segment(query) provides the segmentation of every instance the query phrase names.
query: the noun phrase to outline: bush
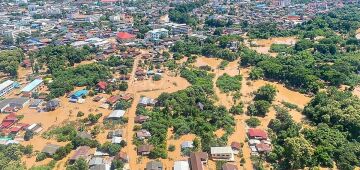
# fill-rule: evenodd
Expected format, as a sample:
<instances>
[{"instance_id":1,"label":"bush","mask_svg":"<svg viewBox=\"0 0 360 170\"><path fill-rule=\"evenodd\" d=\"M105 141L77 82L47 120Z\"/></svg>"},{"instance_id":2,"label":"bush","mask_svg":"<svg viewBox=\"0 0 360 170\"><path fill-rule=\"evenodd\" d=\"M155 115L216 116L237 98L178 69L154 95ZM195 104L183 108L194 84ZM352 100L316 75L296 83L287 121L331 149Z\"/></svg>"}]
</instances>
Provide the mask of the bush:
<instances>
[{"instance_id":1,"label":"bush","mask_svg":"<svg viewBox=\"0 0 360 170\"><path fill-rule=\"evenodd\" d=\"M162 80L161 79L161 75L156 74L156 75L153 76L153 80L156 81Z\"/></svg>"},{"instance_id":2,"label":"bush","mask_svg":"<svg viewBox=\"0 0 360 170\"><path fill-rule=\"evenodd\" d=\"M39 153L38 153L36 158L36 162L41 161L47 158L47 155L45 153L41 152Z\"/></svg>"},{"instance_id":3,"label":"bush","mask_svg":"<svg viewBox=\"0 0 360 170\"><path fill-rule=\"evenodd\" d=\"M122 81L119 85L119 90L122 91L126 91L128 88L128 83L124 81Z\"/></svg>"},{"instance_id":4,"label":"bush","mask_svg":"<svg viewBox=\"0 0 360 170\"><path fill-rule=\"evenodd\" d=\"M263 69L259 68L255 68L257 67L253 68L252 68L249 74L249 78L252 80L256 80L261 79L264 77L264 73Z\"/></svg>"},{"instance_id":5,"label":"bush","mask_svg":"<svg viewBox=\"0 0 360 170\"><path fill-rule=\"evenodd\" d=\"M229 112L235 115L238 115L243 113L244 111L243 112L243 107L244 107L242 102L238 103L240 104L234 105L230 108Z\"/></svg>"},{"instance_id":6,"label":"bush","mask_svg":"<svg viewBox=\"0 0 360 170\"><path fill-rule=\"evenodd\" d=\"M259 126L261 123L261 122L258 118L254 117L252 117L248 119L247 118L246 123L247 125L254 128L255 127Z\"/></svg>"},{"instance_id":7,"label":"bush","mask_svg":"<svg viewBox=\"0 0 360 170\"><path fill-rule=\"evenodd\" d=\"M236 91L240 90L241 86L241 84L242 76L238 75L232 77L225 73L226 74L224 74L218 78L216 82L216 86L223 92L227 93L232 91Z\"/></svg>"},{"instance_id":8,"label":"bush","mask_svg":"<svg viewBox=\"0 0 360 170\"><path fill-rule=\"evenodd\" d=\"M277 91L276 87L269 84L266 84L266 85L259 88L255 94L255 99L253 100L263 100L267 101L271 103L275 98Z\"/></svg>"},{"instance_id":9,"label":"bush","mask_svg":"<svg viewBox=\"0 0 360 170\"><path fill-rule=\"evenodd\" d=\"M168 151L172 152L175 151L176 148L175 145L169 145L168 150Z\"/></svg>"},{"instance_id":10,"label":"bush","mask_svg":"<svg viewBox=\"0 0 360 170\"><path fill-rule=\"evenodd\" d=\"M77 113L77 117L81 117L84 116L84 112L80 111Z\"/></svg>"},{"instance_id":11,"label":"bush","mask_svg":"<svg viewBox=\"0 0 360 170\"><path fill-rule=\"evenodd\" d=\"M268 101L262 100L257 100L259 101L255 101L254 104L250 104L248 107L248 113L249 115L258 116L265 116L267 112L268 112L271 105Z\"/></svg>"}]
</instances>

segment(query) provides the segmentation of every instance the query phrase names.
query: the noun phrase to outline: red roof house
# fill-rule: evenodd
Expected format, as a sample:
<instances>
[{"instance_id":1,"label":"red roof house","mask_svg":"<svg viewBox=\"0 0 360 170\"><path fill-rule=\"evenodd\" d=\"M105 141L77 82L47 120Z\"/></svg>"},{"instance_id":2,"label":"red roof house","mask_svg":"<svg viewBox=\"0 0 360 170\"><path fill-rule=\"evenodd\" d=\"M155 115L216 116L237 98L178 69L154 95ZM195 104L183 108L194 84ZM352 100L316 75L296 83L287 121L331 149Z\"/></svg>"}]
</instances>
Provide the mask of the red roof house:
<instances>
[{"instance_id":1,"label":"red roof house","mask_svg":"<svg viewBox=\"0 0 360 170\"><path fill-rule=\"evenodd\" d=\"M131 34L126 32L118 32L116 36L117 36L117 39L122 41L125 40L131 40L136 38L136 35Z\"/></svg>"},{"instance_id":2,"label":"red roof house","mask_svg":"<svg viewBox=\"0 0 360 170\"><path fill-rule=\"evenodd\" d=\"M98 86L99 90L106 90L106 88L108 84L106 82L102 81L101 81L97 83L97 88Z\"/></svg>"},{"instance_id":3,"label":"red roof house","mask_svg":"<svg viewBox=\"0 0 360 170\"><path fill-rule=\"evenodd\" d=\"M248 130L248 134L250 139L266 139L268 138L267 134L264 130L251 128Z\"/></svg>"},{"instance_id":4,"label":"red roof house","mask_svg":"<svg viewBox=\"0 0 360 170\"><path fill-rule=\"evenodd\" d=\"M109 104L115 104L119 99L120 101L120 96L112 96L108 98L106 102Z\"/></svg>"},{"instance_id":5,"label":"red roof house","mask_svg":"<svg viewBox=\"0 0 360 170\"><path fill-rule=\"evenodd\" d=\"M0 125L0 129L10 128L8 127L10 127L18 121L18 119L14 113L12 113L10 114L5 117Z\"/></svg>"}]
</instances>

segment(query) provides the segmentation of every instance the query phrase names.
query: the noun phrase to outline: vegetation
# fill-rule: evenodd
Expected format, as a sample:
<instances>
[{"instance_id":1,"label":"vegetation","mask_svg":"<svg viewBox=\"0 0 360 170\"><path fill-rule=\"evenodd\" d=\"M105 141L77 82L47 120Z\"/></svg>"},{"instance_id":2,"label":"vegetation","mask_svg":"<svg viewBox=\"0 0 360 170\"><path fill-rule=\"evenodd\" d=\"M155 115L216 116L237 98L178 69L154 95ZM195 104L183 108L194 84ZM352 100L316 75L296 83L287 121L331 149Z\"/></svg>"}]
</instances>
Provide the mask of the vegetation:
<instances>
[{"instance_id":1,"label":"vegetation","mask_svg":"<svg viewBox=\"0 0 360 170\"><path fill-rule=\"evenodd\" d=\"M176 5L174 9L169 10L169 19L174 22L179 23L186 23L187 25L196 26L196 25L198 22L197 18L189 15L188 13L192 11L194 9L200 7L208 2L206 1L208 0L199 0L201 1L197 1L186 3Z\"/></svg>"},{"instance_id":2,"label":"vegetation","mask_svg":"<svg viewBox=\"0 0 360 170\"><path fill-rule=\"evenodd\" d=\"M229 61L224 60L222 61L221 62L218 67L219 69L224 70L225 68L229 63Z\"/></svg>"},{"instance_id":3,"label":"vegetation","mask_svg":"<svg viewBox=\"0 0 360 170\"><path fill-rule=\"evenodd\" d=\"M251 127L255 128L256 127L260 125L261 123L261 122L258 118L254 117L252 117L250 118L245 121L248 126Z\"/></svg>"},{"instance_id":4,"label":"vegetation","mask_svg":"<svg viewBox=\"0 0 360 170\"><path fill-rule=\"evenodd\" d=\"M222 59L229 61L233 61L237 59L240 55L238 53L234 52L227 48L229 44L234 41L240 42L243 40L240 36L234 35L224 35L216 38L210 37L212 38L209 38L204 41L194 38L188 38L183 41L177 41L173 47L171 47L171 51L174 52L179 53L186 56L190 56L191 54L196 55L201 55L209 57L214 57Z\"/></svg>"},{"instance_id":5,"label":"vegetation","mask_svg":"<svg viewBox=\"0 0 360 170\"><path fill-rule=\"evenodd\" d=\"M11 76L17 76L17 70L20 64L24 58L25 57L23 52L19 49L15 49L17 50L4 50L0 52L0 72L2 72Z\"/></svg>"},{"instance_id":6,"label":"vegetation","mask_svg":"<svg viewBox=\"0 0 360 170\"><path fill-rule=\"evenodd\" d=\"M77 67L73 68L69 68L63 71L59 71L55 73L52 74L54 78L53 82L49 84L50 93L48 97L50 98L54 98L62 96L66 93L74 90L74 86L95 86L95 84L101 80L102 80L106 79L110 77L110 73L106 67L102 65L96 64L90 64L86 65L81 65Z\"/></svg>"},{"instance_id":7,"label":"vegetation","mask_svg":"<svg viewBox=\"0 0 360 170\"><path fill-rule=\"evenodd\" d=\"M216 86L223 92L226 93L240 90L241 86L242 75L237 75L233 77L229 76L228 74L224 73L223 75L218 78L216 82Z\"/></svg>"},{"instance_id":8,"label":"vegetation","mask_svg":"<svg viewBox=\"0 0 360 170\"><path fill-rule=\"evenodd\" d=\"M249 74L249 78L252 80L256 80L261 79L264 77L264 73L263 69L259 68L252 68Z\"/></svg>"}]
</instances>

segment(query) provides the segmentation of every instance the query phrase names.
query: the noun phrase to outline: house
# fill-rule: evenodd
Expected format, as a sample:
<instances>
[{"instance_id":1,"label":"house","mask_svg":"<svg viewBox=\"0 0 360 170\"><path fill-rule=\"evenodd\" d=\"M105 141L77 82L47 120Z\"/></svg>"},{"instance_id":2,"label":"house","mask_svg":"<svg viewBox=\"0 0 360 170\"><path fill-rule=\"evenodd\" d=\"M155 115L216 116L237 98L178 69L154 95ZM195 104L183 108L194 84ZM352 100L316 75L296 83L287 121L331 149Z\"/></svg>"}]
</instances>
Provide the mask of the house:
<instances>
[{"instance_id":1,"label":"house","mask_svg":"<svg viewBox=\"0 0 360 170\"><path fill-rule=\"evenodd\" d=\"M124 152L120 151L115 157L115 158L120 160L126 163L129 161L129 156Z\"/></svg>"},{"instance_id":2,"label":"house","mask_svg":"<svg viewBox=\"0 0 360 170\"><path fill-rule=\"evenodd\" d=\"M136 134L137 138L142 140L147 138L151 137L151 133L148 131L144 129L142 129L136 132Z\"/></svg>"},{"instance_id":3,"label":"house","mask_svg":"<svg viewBox=\"0 0 360 170\"><path fill-rule=\"evenodd\" d=\"M108 85L106 82L102 81L101 81L97 83L96 87L97 91L101 91L102 92L106 90Z\"/></svg>"},{"instance_id":4,"label":"house","mask_svg":"<svg viewBox=\"0 0 360 170\"><path fill-rule=\"evenodd\" d=\"M90 147L88 146L79 146L76 150L73 156L70 157L69 162L72 163L81 158L83 158L85 160L89 160L89 157L91 153L90 152Z\"/></svg>"},{"instance_id":5,"label":"house","mask_svg":"<svg viewBox=\"0 0 360 170\"><path fill-rule=\"evenodd\" d=\"M29 106L30 109L37 109L39 106L40 105L42 104L44 100L40 99L36 99L32 100Z\"/></svg>"},{"instance_id":6,"label":"house","mask_svg":"<svg viewBox=\"0 0 360 170\"><path fill-rule=\"evenodd\" d=\"M151 161L147 163L146 166L146 170L163 170L163 164L161 162L157 161Z\"/></svg>"},{"instance_id":7,"label":"house","mask_svg":"<svg viewBox=\"0 0 360 170\"><path fill-rule=\"evenodd\" d=\"M211 147L211 158L214 160L232 161L234 161L234 154L232 148L228 146L229 147Z\"/></svg>"},{"instance_id":8,"label":"house","mask_svg":"<svg viewBox=\"0 0 360 170\"><path fill-rule=\"evenodd\" d=\"M95 96L93 99L93 101L98 102L102 99L104 98L101 96Z\"/></svg>"},{"instance_id":9,"label":"house","mask_svg":"<svg viewBox=\"0 0 360 170\"><path fill-rule=\"evenodd\" d=\"M116 35L117 40L121 43L129 42L134 40L136 37L137 36L126 32L118 32Z\"/></svg>"},{"instance_id":10,"label":"house","mask_svg":"<svg viewBox=\"0 0 360 170\"><path fill-rule=\"evenodd\" d=\"M193 142L194 141L185 141L181 144L181 148L183 149L188 148L193 148L194 147Z\"/></svg>"},{"instance_id":11,"label":"house","mask_svg":"<svg viewBox=\"0 0 360 170\"><path fill-rule=\"evenodd\" d=\"M56 108L60 106L60 104L59 100L55 99L53 99L49 101L46 103L46 110L48 111L52 111L56 109Z\"/></svg>"},{"instance_id":12,"label":"house","mask_svg":"<svg viewBox=\"0 0 360 170\"><path fill-rule=\"evenodd\" d=\"M160 39L168 37L169 33L170 32L166 29L162 28L158 29L156 29L149 31L145 34L145 39L151 41L159 41Z\"/></svg>"},{"instance_id":13,"label":"house","mask_svg":"<svg viewBox=\"0 0 360 170\"><path fill-rule=\"evenodd\" d=\"M42 131L44 129L40 126L42 125L38 123L33 123L35 124L32 124L26 128L26 131L29 131L34 133L38 133Z\"/></svg>"},{"instance_id":14,"label":"house","mask_svg":"<svg viewBox=\"0 0 360 170\"><path fill-rule=\"evenodd\" d=\"M0 97L3 96L8 93L12 90L14 89L14 84L15 82L11 80L6 80L6 81L0 84Z\"/></svg>"},{"instance_id":15,"label":"house","mask_svg":"<svg viewBox=\"0 0 360 170\"><path fill-rule=\"evenodd\" d=\"M110 141L114 144L119 144L123 141L122 137L113 136L112 140Z\"/></svg>"},{"instance_id":16,"label":"house","mask_svg":"<svg viewBox=\"0 0 360 170\"><path fill-rule=\"evenodd\" d=\"M238 170L237 166L233 164L228 163L225 163L224 165L223 163L222 170Z\"/></svg>"},{"instance_id":17,"label":"house","mask_svg":"<svg viewBox=\"0 0 360 170\"><path fill-rule=\"evenodd\" d=\"M129 101L133 99L133 95L129 93L128 93L121 95L120 99L121 97L121 100Z\"/></svg>"},{"instance_id":18,"label":"house","mask_svg":"<svg viewBox=\"0 0 360 170\"><path fill-rule=\"evenodd\" d=\"M71 95L70 100L71 101L75 101L75 102L79 99L87 95L88 94L88 90L82 89L84 90L79 90L75 92L75 93Z\"/></svg>"},{"instance_id":19,"label":"house","mask_svg":"<svg viewBox=\"0 0 360 170\"><path fill-rule=\"evenodd\" d=\"M232 142L231 145L230 145L234 153L234 154L238 154L241 150L241 148L242 148L240 143L238 142Z\"/></svg>"},{"instance_id":20,"label":"house","mask_svg":"<svg viewBox=\"0 0 360 170\"><path fill-rule=\"evenodd\" d=\"M264 130L252 128L251 127L248 131L248 135L250 139L268 140L266 139L268 139L268 135L267 134Z\"/></svg>"},{"instance_id":21,"label":"house","mask_svg":"<svg viewBox=\"0 0 360 170\"><path fill-rule=\"evenodd\" d=\"M125 113L125 111L123 110L114 110L114 112L113 110L107 118L108 119L117 120L123 117Z\"/></svg>"},{"instance_id":22,"label":"house","mask_svg":"<svg viewBox=\"0 0 360 170\"><path fill-rule=\"evenodd\" d=\"M29 102L29 98L23 97L19 97L21 98L11 98L5 99L1 101L0 102L0 112L3 113L9 111L13 111L11 112L17 111L23 108Z\"/></svg>"},{"instance_id":23,"label":"house","mask_svg":"<svg viewBox=\"0 0 360 170\"><path fill-rule=\"evenodd\" d=\"M156 104L156 100L146 97L141 97L139 103L139 105L146 106L154 106Z\"/></svg>"},{"instance_id":24,"label":"house","mask_svg":"<svg viewBox=\"0 0 360 170\"><path fill-rule=\"evenodd\" d=\"M139 155L146 155L150 154L150 153L153 149L154 147L151 145L140 145L137 149L138 156Z\"/></svg>"},{"instance_id":25,"label":"house","mask_svg":"<svg viewBox=\"0 0 360 170\"><path fill-rule=\"evenodd\" d=\"M262 142L258 144L256 144L256 148L259 153L267 153L271 152L272 149L271 144L267 144L267 143Z\"/></svg>"},{"instance_id":26,"label":"house","mask_svg":"<svg viewBox=\"0 0 360 170\"><path fill-rule=\"evenodd\" d=\"M48 144L43 148L42 152L50 156L54 155L55 153L61 146L53 144Z\"/></svg>"},{"instance_id":27,"label":"house","mask_svg":"<svg viewBox=\"0 0 360 170\"><path fill-rule=\"evenodd\" d=\"M190 154L190 162L191 170L205 170L204 165L207 165L208 158L208 154L205 152L195 152Z\"/></svg>"},{"instance_id":28,"label":"house","mask_svg":"<svg viewBox=\"0 0 360 170\"><path fill-rule=\"evenodd\" d=\"M112 131L109 131L107 135L107 138L110 139L114 137L122 137L123 135L123 131L121 130L116 130Z\"/></svg>"},{"instance_id":29,"label":"house","mask_svg":"<svg viewBox=\"0 0 360 170\"><path fill-rule=\"evenodd\" d=\"M5 117L0 125L0 129L5 129L9 128L17 122L18 122L18 119L16 115L14 114L16 113L12 113L10 114Z\"/></svg>"},{"instance_id":30,"label":"house","mask_svg":"<svg viewBox=\"0 0 360 170\"><path fill-rule=\"evenodd\" d=\"M120 100L120 96L112 96L108 98L106 102L107 103L112 105L116 103L116 102Z\"/></svg>"},{"instance_id":31,"label":"house","mask_svg":"<svg viewBox=\"0 0 360 170\"><path fill-rule=\"evenodd\" d=\"M148 116L139 115L134 118L135 123L137 123L141 124L147 121L150 117Z\"/></svg>"},{"instance_id":32,"label":"house","mask_svg":"<svg viewBox=\"0 0 360 170\"><path fill-rule=\"evenodd\" d=\"M36 79L34 80L22 89L21 90L22 93L30 93L36 91L38 91L39 87L43 84L43 80L41 79Z\"/></svg>"},{"instance_id":33,"label":"house","mask_svg":"<svg viewBox=\"0 0 360 170\"><path fill-rule=\"evenodd\" d=\"M89 169L92 170L110 170L111 168L111 160L106 158L107 157L101 157L95 156L91 158L88 164L89 164Z\"/></svg>"},{"instance_id":34,"label":"house","mask_svg":"<svg viewBox=\"0 0 360 170\"><path fill-rule=\"evenodd\" d=\"M82 132L77 133L77 137L79 137L85 139L92 139L92 135L84 131L80 131Z\"/></svg>"},{"instance_id":35,"label":"house","mask_svg":"<svg viewBox=\"0 0 360 170\"><path fill-rule=\"evenodd\" d=\"M180 161L176 161L174 162L174 166L173 170L190 170L189 162L186 160L182 160Z\"/></svg>"}]
</instances>

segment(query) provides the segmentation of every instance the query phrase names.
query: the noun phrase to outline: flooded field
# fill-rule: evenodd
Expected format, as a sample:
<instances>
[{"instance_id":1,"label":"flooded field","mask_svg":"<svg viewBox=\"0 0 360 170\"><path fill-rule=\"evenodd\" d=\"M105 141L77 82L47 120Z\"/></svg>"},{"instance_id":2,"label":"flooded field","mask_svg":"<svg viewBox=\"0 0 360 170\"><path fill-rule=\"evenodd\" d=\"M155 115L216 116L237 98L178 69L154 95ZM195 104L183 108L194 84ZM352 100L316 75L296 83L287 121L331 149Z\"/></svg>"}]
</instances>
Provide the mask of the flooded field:
<instances>
[{"instance_id":1,"label":"flooded field","mask_svg":"<svg viewBox=\"0 0 360 170\"><path fill-rule=\"evenodd\" d=\"M295 37L275 37L277 38L263 39L256 39L249 42L249 40L248 39L246 45L259 53L266 54L268 54L274 57L278 54L276 53L272 53L270 52L270 48L272 44L280 44L293 45L297 42L297 38ZM254 44L256 46L250 46L250 44Z\"/></svg>"}]
</instances>

